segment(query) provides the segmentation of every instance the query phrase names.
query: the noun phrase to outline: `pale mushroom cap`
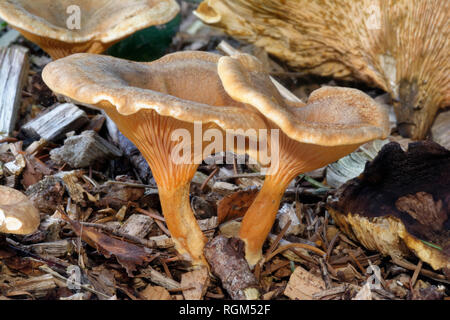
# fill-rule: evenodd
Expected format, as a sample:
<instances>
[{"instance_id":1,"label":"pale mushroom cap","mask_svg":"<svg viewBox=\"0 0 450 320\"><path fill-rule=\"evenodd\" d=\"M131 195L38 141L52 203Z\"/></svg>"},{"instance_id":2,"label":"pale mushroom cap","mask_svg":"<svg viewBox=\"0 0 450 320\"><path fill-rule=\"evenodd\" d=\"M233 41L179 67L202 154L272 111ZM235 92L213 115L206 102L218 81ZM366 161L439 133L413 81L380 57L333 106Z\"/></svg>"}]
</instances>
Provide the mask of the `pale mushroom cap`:
<instances>
[{"instance_id":1,"label":"pale mushroom cap","mask_svg":"<svg viewBox=\"0 0 450 320\"><path fill-rule=\"evenodd\" d=\"M249 128L256 129L267 127L265 122L256 110L234 100L226 93L217 74L217 62L221 56L209 53L184 51L171 54L153 62L147 63L134 62L112 57L92 54L77 54L52 62L45 67L42 75L45 82L52 90L84 104L97 105L103 108L114 108L120 114L124 116L134 114L142 110L153 110L162 116L166 116L187 122L214 123L223 129L231 129L240 128L245 130Z\"/></svg>"},{"instance_id":2,"label":"pale mushroom cap","mask_svg":"<svg viewBox=\"0 0 450 320\"><path fill-rule=\"evenodd\" d=\"M123 38L141 29L151 26L165 23L172 19L179 11L179 6L175 0L94 0L6 0L0 2L0 17L11 25L34 35L70 43L80 43L95 40L105 43L109 43ZM69 29L67 22L73 12L67 9L71 6L78 6L81 20L80 29Z\"/></svg>"},{"instance_id":3,"label":"pale mushroom cap","mask_svg":"<svg viewBox=\"0 0 450 320\"><path fill-rule=\"evenodd\" d=\"M40 223L40 216L38 211L30 200L22 193L14 189L0 185L0 233L25 234L33 233L38 227Z\"/></svg>"},{"instance_id":4,"label":"pale mushroom cap","mask_svg":"<svg viewBox=\"0 0 450 320\"><path fill-rule=\"evenodd\" d=\"M375 139L386 137L389 133L388 112L367 95L357 89L337 87L324 87L313 92L309 98L307 105L301 105L295 106L291 103L287 103L283 100L265 72L260 62L255 58L245 53L230 57L221 57L218 64L218 71L224 87L228 94L236 100L253 106L277 126L289 137L299 142L325 146L354 145Z\"/></svg>"}]
</instances>

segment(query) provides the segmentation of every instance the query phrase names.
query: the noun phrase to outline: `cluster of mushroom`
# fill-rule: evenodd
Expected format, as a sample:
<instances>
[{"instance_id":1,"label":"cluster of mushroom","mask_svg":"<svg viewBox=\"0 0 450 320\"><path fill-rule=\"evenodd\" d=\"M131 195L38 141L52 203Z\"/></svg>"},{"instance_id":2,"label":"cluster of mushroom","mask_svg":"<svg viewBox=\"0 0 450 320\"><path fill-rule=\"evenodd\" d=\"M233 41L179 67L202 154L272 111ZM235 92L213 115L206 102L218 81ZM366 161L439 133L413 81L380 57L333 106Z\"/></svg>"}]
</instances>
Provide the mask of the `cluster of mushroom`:
<instances>
[{"instance_id":1,"label":"cluster of mushroom","mask_svg":"<svg viewBox=\"0 0 450 320\"><path fill-rule=\"evenodd\" d=\"M116 43L137 31L148 27L165 23L174 18L179 11L179 4L174 0L129 0L125 1L107 0L61 0L57 1L49 0L9 0L0 2L0 17L12 27L18 30L24 37L38 45L54 59L58 59L74 53L86 52L95 53L102 53Z\"/></svg>"},{"instance_id":2,"label":"cluster of mushroom","mask_svg":"<svg viewBox=\"0 0 450 320\"><path fill-rule=\"evenodd\" d=\"M324 87L312 93L307 104L295 103L283 99L257 59L245 53L226 58L212 53L186 51L170 54L151 63L133 62L111 57L85 53L72 55L48 64L43 71L43 80L56 93L61 94L81 103L93 105L102 109L115 121L120 131L136 145L149 163L158 187L163 214L179 253L196 265L207 265L203 252L205 238L198 226L189 202L189 185L200 163L206 156L223 151L246 153L259 161L261 143L278 144L279 153L271 154L272 163L268 169L264 185L243 219L240 236L246 245L246 259L252 267L260 259L262 246L273 224L282 196L289 182L301 173L321 167L342 157L369 140L386 137L389 133L387 112L368 96L357 90L348 88ZM199 123L203 130L210 129L225 136L230 135L234 138L245 138L245 147L238 148L222 142L214 144L214 148L202 139L200 144L192 139ZM278 140L268 139L263 141L253 132L259 129L278 134ZM174 156L179 154L181 149L184 153L182 161L174 161ZM179 133L187 133L188 139Z\"/></svg>"}]
</instances>

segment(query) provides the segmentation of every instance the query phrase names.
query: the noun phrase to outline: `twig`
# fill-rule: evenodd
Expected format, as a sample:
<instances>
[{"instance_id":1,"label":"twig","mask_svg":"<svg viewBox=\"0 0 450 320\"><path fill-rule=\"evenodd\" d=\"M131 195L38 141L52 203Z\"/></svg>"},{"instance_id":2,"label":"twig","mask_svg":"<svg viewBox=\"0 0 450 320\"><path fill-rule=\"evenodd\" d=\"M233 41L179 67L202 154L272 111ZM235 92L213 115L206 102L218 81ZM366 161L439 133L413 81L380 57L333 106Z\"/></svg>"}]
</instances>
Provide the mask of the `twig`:
<instances>
[{"instance_id":1,"label":"twig","mask_svg":"<svg viewBox=\"0 0 450 320\"><path fill-rule=\"evenodd\" d=\"M260 178L265 177L265 175L260 173L240 173L242 174L237 174L226 176L220 176L215 179L220 180L228 180L242 178L256 178L254 177Z\"/></svg>"},{"instance_id":2,"label":"twig","mask_svg":"<svg viewBox=\"0 0 450 320\"><path fill-rule=\"evenodd\" d=\"M211 179L213 178L215 174L219 171L219 167L216 167L211 173L205 180L202 184L200 188L200 191L204 191L203 190Z\"/></svg>"},{"instance_id":3,"label":"twig","mask_svg":"<svg viewBox=\"0 0 450 320\"><path fill-rule=\"evenodd\" d=\"M323 258L319 258L318 260L319 262L322 275L322 277L325 283L326 287L326 289L330 289L332 287L331 282L331 280L328 273L327 266Z\"/></svg>"},{"instance_id":4,"label":"twig","mask_svg":"<svg viewBox=\"0 0 450 320\"><path fill-rule=\"evenodd\" d=\"M326 258L328 262L329 258L330 257L335 244L336 244L338 237L339 239L339 234L340 232L338 231L335 236L334 236L330 242L328 247L327 250L327 256Z\"/></svg>"},{"instance_id":5,"label":"twig","mask_svg":"<svg viewBox=\"0 0 450 320\"><path fill-rule=\"evenodd\" d=\"M327 296L336 295L342 293L343 293L348 289L350 285L349 284L345 284L334 288L327 289L313 294L312 297L316 299L319 299Z\"/></svg>"},{"instance_id":6,"label":"twig","mask_svg":"<svg viewBox=\"0 0 450 320\"><path fill-rule=\"evenodd\" d=\"M415 270L411 279L411 283L410 287L413 288L415 284L420 271L421 271L423 263L420 259Z\"/></svg>"},{"instance_id":7,"label":"twig","mask_svg":"<svg viewBox=\"0 0 450 320\"><path fill-rule=\"evenodd\" d=\"M425 276L434 280L448 284L450 284L450 280L449 282L444 275L438 274L428 270L421 268L422 269L418 272L421 274ZM416 270L417 266L409 262L396 257L392 257L391 259L392 263L393 263L406 269L414 271Z\"/></svg>"},{"instance_id":8,"label":"twig","mask_svg":"<svg viewBox=\"0 0 450 320\"><path fill-rule=\"evenodd\" d=\"M274 256L286 250L293 248L302 248L314 252L322 257L323 257L327 254L325 252L317 248L306 244L298 243L291 243L280 247L265 259L269 260Z\"/></svg>"},{"instance_id":9,"label":"twig","mask_svg":"<svg viewBox=\"0 0 450 320\"><path fill-rule=\"evenodd\" d=\"M135 210L152 218L156 220L161 220L159 221L165 222L165 218L156 213L146 210L136 207Z\"/></svg>"}]
</instances>

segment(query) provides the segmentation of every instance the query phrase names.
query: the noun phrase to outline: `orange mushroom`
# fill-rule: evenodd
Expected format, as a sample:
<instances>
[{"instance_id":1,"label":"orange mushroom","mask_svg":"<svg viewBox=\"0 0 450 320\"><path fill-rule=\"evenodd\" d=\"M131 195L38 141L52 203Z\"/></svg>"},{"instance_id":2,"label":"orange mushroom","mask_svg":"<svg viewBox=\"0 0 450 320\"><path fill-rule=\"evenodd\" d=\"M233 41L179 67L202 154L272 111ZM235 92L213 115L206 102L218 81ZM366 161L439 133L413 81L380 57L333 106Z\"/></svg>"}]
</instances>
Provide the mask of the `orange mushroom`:
<instances>
[{"instance_id":1,"label":"orange mushroom","mask_svg":"<svg viewBox=\"0 0 450 320\"><path fill-rule=\"evenodd\" d=\"M246 213L241 225L240 236L246 245L246 258L251 266L255 265L261 257L262 246L274 222L284 192L291 180L301 173L313 170L335 161L358 148L362 144L373 139L386 137L389 133L388 113L371 98L358 90L349 88L324 87L313 92L310 96L307 104L290 102L281 98L259 61L250 55L242 54L230 57L222 57L218 64L219 75L227 93L236 100L252 106L263 114L270 123L269 127L280 129L278 165L271 166L268 170L263 187ZM276 160L272 154L272 161Z\"/></svg>"},{"instance_id":2,"label":"orange mushroom","mask_svg":"<svg viewBox=\"0 0 450 320\"><path fill-rule=\"evenodd\" d=\"M175 0L132 0L122 1L100 0L93 1L89 0L8 0L0 2L0 17L17 30L26 38L38 45L54 59L58 59L71 54L80 52L101 53L117 42L137 31L151 26L165 23L172 19L179 11L179 6Z\"/></svg>"},{"instance_id":3,"label":"orange mushroom","mask_svg":"<svg viewBox=\"0 0 450 320\"><path fill-rule=\"evenodd\" d=\"M195 141L178 136L174 141L174 133L184 133L191 137L196 135L196 125L201 124L204 132L210 128L221 131L229 129L251 129L266 128L266 123L256 110L234 100L224 90L217 72L218 55L199 52L177 52L150 63L138 63L111 57L89 54L76 54L53 62L47 65L43 71L43 78L47 85L57 93L67 96L79 102L102 108L118 126L119 130L137 146L149 164L157 184L163 213L169 230L179 252L196 264L206 264L203 255L205 238L196 222L189 202L189 185L202 159L214 152L224 151L224 140L215 149L207 148L212 144L202 141L196 148ZM174 161L180 150L187 150L185 161ZM255 137L247 136L248 140Z\"/></svg>"},{"instance_id":4,"label":"orange mushroom","mask_svg":"<svg viewBox=\"0 0 450 320\"><path fill-rule=\"evenodd\" d=\"M34 206L32 202L23 194L19 191L5 186L0 186L0 233L9 233L23 235L33 233L38 227L40 223L40 218L39 211Z\"/></svg>"}]
</instances>

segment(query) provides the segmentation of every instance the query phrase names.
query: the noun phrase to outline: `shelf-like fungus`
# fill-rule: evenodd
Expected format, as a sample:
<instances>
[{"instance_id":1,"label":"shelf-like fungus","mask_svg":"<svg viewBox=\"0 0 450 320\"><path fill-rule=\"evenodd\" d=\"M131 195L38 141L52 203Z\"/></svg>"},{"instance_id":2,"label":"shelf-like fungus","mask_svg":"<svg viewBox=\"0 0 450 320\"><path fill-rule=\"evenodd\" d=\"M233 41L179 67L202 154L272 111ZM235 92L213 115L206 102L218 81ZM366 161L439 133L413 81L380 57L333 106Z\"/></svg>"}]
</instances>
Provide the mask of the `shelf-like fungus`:
<instances>
[{"instance_id":1,"label":"shelf-like fungus","mask_svg":"<svg viewBox=\"0 0 450 320\"><path fill-rule=\"evenodd\" d=\"M61 0L57 1L49 0L7 0L0 2L0 17L11 26L19 31L24 37L38 45L54 59L61 58L71 54L80 52L101 53L117 42L137 31L151 26L165 23L172 19L179 11L179 6L175 0L128 0L124 1L106 0Z\"/></svg>"},{"instance_id":2,"label":"shelf-like fungus","mask_svg":"<svg viewBox=\"0 0 450 320\"><path fill-rule=\"evenodd\" d=\"M239 236L246 243L246 258L250 265L254 265L261 257L262 246L274 222L282 196L289 183L299 174L319 168L340 158L353 151L362 144L374 139L385 137L389 134L388 112L377 104L370 97L358 90L349 88L324 87L313 92L310 96L307 104L288 102L282 99L258 60L250 55L243 54L230 57L221 57L218 66L219 74L226 92L236 100L252 106L261 112L267 119L271 128L279 130L279 155L271 154L272 161L277 163L268 169L264 184L258 195L244 216Z\"/></svg>"},{"instance_id":3,"label":"shelf-like fungus","mask_svg":"<svg viewBox=\"0 0 450 320\"><path fill-rule=\"evenodd\" d=\"M18 234L20 235L33 233L38 227L40 223L40 216L38 211L27 197L19 191L5 186L0 186L0 233L5 233Z\"/></svg>"},{"instance_id":4,"label":"shelf-like fungus","mask_svg":"<svg viewBox=\"0 0 450 320\"><path fill-rule=\"evenodd\" d=\"M450 80L448 64L450 48L449 26L450 14L450 2L446 0L344 0L334 1L310 0L204 0L195 12L204 22L223 29L229 34L264 48L270 53L286 61L293 67L319 75L361 80L389 92L394 102L399 132L404 136L419 139L425 137L435 117L437 110L450 105Z\"/></svg>"},{"instance_id":5,"label":"shelf-like fungus","mask_svg":"<svg viewBox=\"0 0 450 320\"><path fill-rule=\"evenodd\" d=\"M231 129L253 129L266 128L266 123L256 110L234 100L225 92L217 72L217 62L221 56L215 54L198 52L177 52L150 63L139 63L106 56L87 54L76 54L53 62L47 65L43 72L43 79L52 90L84 104L89 104L103 109L117 125L120 131L136 145L148 162L157 183L163 213L169 230L179 252L196 264L205 264L203 253L205 238L196 222L189 200L189 185L202 159L215 152L220 152L225 149L226 139L214 143L215 147L211 148L211 138L222 139L224 130ZM249 140L257 137L250 134L245 139ZM241 135L237 133L233 138Z\"/></svg>"}]
</instances>

